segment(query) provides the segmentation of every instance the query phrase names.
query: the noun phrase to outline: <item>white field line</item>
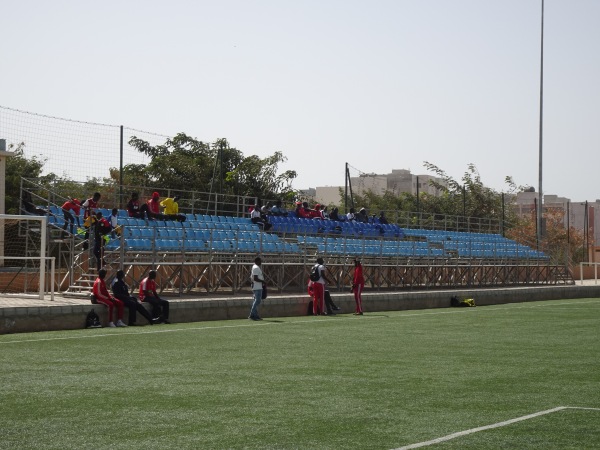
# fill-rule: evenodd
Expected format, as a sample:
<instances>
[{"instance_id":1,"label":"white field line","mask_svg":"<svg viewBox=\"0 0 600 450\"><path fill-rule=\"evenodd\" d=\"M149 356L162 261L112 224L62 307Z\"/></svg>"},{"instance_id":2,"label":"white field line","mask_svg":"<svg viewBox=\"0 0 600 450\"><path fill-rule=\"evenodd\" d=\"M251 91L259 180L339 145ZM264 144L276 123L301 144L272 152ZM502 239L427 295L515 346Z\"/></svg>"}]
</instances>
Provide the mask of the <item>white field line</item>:
<instances>
[{"instance_id":1,"label":"white field line","mask_svg":"<svg viewBox=\"0 0 600 450\"><path fill-rule=\"evenodd\" d=\"M329 319L311 318L313 319L295 320L284 322L272 322L266 321L259 323L230 325L177 328L171 327L164 329L157 329L153 326L151 331L123 332L125 331L119 328L119 332L89 335L84 335L31 339L0 341L0 345L8 344L68 340L136 335L166 333L182 331L202 331L216 329L239 328L260 326L290 324L288 325L302 324L334 323ZM550 307L592 304L600 302L600 299L582 302L553 303L534 305L511 306L514 304L494 305L484 307L475 311L509 311L516 309ZM459 314L474 310L472 308L461 308L448 311L434 311L415 313L408 311L402 311L406 313L396 318L402 319L414 317L429 316L447 314ZM359 318L347 317L353 320L383 319L388 317L382 315L372 316L367 315Z\"/></svg>"},{"instance_id":2,"label":"white field line","mask_svg":"<svg viewBox=\"0 0 600 450\"><path fill-rule=\"evenodd\" d=\"M519 422L535 418L541 416L569 409L593 411L600 411L600 408L576 407L559 406L551 409L542 411L489 425L470 429L454 433L428 441L413 444L395 449L396 450L408 450L433 445L450 440L475 433L488 430L506 426Z\"/></svg>"}]
</instances>

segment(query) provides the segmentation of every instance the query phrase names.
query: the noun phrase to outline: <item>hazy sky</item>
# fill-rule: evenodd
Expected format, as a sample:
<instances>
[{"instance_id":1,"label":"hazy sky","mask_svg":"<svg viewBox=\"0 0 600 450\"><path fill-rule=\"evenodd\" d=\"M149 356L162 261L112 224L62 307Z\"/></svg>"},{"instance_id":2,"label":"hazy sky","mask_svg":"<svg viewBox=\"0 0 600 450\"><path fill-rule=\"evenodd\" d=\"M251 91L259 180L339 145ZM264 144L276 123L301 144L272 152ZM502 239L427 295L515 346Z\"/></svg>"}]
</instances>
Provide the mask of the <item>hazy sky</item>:
<instances>
[{"instance_id":1,"label":"hazy sky","mask_svg":"<svg viewBox=\"0 0 600 450\"><path fill-rule=\"evenodd\" d=\"M181 131L208 142L224 137L245 154L269 155L281 150L289 159L282 169L298 170L296 188L344 184L344 162L364 172L387 173L393 168L427 174L422 161L432 162L459 179L472 162L478 167L484 184L505 191L504 177L510 174L518 184L538 186L538 149L541 0L327 0L111 1L53 1L3 0L0 4L1 34L0 106L78 120L128 126L169 136ZM545 0L544 123L544 193L565 196L575 201L600 199L600 52L600 0Z\"/></svg>"}]
</instances>

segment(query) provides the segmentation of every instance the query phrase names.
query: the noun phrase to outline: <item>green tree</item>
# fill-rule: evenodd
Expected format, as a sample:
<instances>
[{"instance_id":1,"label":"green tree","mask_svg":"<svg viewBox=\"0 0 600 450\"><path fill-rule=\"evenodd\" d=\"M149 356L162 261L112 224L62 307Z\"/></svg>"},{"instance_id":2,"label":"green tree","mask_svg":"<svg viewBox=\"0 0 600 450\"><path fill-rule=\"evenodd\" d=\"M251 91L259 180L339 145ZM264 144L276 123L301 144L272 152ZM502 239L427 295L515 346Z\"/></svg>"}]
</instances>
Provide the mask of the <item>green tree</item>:
<instances>
[{"instance_id":1,"label":"green tree","mask_svg":"<svg viewBox=\"0 0 600 450\"><path fill-rule=\"evenodd\" d=\"M211 144L203 142L179 132L175 137L167 139L163 145L152 146L148 142L133 136L128 143L152 159L148 165L129 165L124 167L124 184L142 186L167 186L171 189L204 192L219 192L224 194L253 196L269 199L289 195L292 191L291 183L298 175L292 170L278 173L279 165L287 160L280 151L263 159L255 155L245 157L241 151L230 146L226 139L220 139ZM118 176L118 172L114 168L111 173L112 177Z\"/></svg>"},{"instance_id":2,"label":"green tree","mask_svg":"<svg viewBox=\"0 0 600 450\"><path fill-rule=\"evenodd\" d=\"M8 145L8 150L14 154L6 159L6 196L5 205L6 213L11 214L20 214L21 178L40 178L41 173L46 160L35 156L27 159L24 155L25 142ZM49 175L44 178L48 179Z\"/></svg>"}]
</instances>

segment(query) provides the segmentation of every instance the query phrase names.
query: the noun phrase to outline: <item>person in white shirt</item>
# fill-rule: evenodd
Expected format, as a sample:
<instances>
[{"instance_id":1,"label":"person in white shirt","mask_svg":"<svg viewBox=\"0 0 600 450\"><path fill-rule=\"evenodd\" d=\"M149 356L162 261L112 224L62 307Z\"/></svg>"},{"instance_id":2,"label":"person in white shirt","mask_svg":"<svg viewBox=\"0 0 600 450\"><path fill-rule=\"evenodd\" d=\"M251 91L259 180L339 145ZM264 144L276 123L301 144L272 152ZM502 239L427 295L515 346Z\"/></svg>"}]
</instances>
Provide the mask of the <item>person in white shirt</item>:
<instances>
[{"instance_id":1,"label":"person in white shirt","mask_svg":"<svg viewBox=\"0 0 600 450\"><path fill-rule=\"evenodd\" d=\"M252 288L253 296L254 300L251 309L249 319L252 320L262 320L258 314L258 307L262 301L263 289L263 285L265 282L263 273L261 267L262 262L260 257L256 257L254 261L254 265L252 266L251 275Z\"/></svg>"},{"instance_id":2,"label":"person in white shirt","mask_svg":"<svg viewBox=\"0 0 600 450\"><path fill-rule=\"evenodd\" d=\"M356 219L354 208L350 208L350 211L346 214L347 221L355 221Z\"/></svg>"}]
</instances>

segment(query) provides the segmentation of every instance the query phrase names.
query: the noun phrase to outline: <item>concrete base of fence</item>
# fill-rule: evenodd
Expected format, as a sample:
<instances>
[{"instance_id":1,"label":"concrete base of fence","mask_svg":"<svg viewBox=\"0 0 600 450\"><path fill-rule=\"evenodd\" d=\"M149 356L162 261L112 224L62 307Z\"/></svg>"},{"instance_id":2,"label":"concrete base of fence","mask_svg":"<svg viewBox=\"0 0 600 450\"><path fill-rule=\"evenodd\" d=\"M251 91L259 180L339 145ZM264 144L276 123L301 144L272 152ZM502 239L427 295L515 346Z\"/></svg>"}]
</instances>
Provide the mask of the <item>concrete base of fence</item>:
<instances>
[{"instance_id":1,"label":"concrete base of fence","mask_svg":"<svg viewBox=\"0 0 600 450\"><path fill-rule=\"evenodd\" d=\"M600 297L600 285L574 286L556 286L453 290L397 292L371 292L363 293L363 308L366 314L371 312L443 308L450 308L450 297L474 298L478 306L536 301ZM45 301L42 306L19 306L15 300L4 304L0 300L0 334L27 332L79 329L84 328L87 314L92 308L98 313L104 326L108 324L107 308L102 305L94 305L82 299L78 304L61 305L59 301L53 302ZM252 300L250 296L225 298L167 298L170 302L170 322L175 323L239 319L248 318ZM297 316L306 315L309 299L308 295L272 295L260 305L260 315L265 318ZM332 293L332 299L341 309L340 314L354 312L354 299L351 293L340 294ZM145 324L145 319L138 314L138 324Z\"/></svg>"}]
</instances>

